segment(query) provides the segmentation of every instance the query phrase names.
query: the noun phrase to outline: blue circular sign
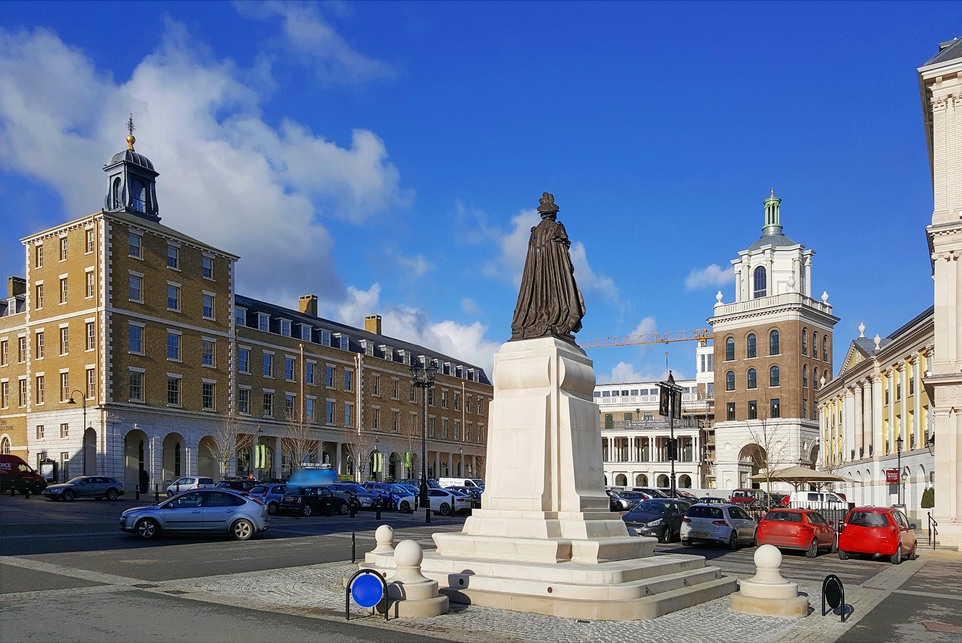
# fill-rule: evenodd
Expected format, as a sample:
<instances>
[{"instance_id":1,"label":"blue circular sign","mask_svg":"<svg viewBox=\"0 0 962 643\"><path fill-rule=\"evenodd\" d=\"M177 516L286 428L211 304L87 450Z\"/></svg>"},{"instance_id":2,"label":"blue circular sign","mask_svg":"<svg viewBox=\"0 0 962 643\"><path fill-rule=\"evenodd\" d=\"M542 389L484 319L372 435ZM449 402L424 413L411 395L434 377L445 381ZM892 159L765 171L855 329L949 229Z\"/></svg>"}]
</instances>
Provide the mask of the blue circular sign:
<instances>
[{"instance_id":1,"label":"blue circular sign","mask_svg":"<svg viewBox=\"0 0 962 643\"><path fill-rule=\"evenodd\" d=\"M356 604L364 608L372 608L382 601L384 593L384 586L381 579L372 573L359 575L354 581L351 586L351 595Z\"/></svg>"}]
</instances>

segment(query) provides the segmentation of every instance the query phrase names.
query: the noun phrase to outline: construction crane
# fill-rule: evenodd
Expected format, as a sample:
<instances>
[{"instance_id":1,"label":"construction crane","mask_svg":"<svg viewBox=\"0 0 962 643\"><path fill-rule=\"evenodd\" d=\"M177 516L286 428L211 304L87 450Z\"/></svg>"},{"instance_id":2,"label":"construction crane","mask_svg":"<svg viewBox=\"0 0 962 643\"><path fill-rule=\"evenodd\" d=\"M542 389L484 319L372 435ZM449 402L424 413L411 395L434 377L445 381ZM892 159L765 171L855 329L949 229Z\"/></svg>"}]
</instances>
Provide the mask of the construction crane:
<instances>
[{"instance_id":1,"label":"construction crane","mask_svg":"<svg viewBox=\"0 0 962 643\"><path fill-rule=\"evenodd\" d=\"M591 340L578 344L582 349L637 345L668 343L687 341L698 341L702 346L713 336L712 331L706 327L693 330L650 333L608 337L603 339Z\"/></svg>"}]
</instances>

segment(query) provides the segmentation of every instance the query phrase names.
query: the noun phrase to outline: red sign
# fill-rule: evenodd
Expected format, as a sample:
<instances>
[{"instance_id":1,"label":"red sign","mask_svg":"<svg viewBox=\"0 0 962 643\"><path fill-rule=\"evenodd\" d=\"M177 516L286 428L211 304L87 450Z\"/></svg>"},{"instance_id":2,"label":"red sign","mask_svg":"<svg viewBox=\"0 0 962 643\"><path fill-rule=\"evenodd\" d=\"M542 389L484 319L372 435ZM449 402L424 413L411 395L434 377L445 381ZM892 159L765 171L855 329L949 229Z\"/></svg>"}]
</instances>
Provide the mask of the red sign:
<instances>
[{"instance_id":1,"label":"red sign","mask_svg":"<svg viewBox=\"0 0 962 643\"><path fill-rule=\"evenodd\" d=\"M899 483L899 469L885 469L886 479L886 483Z\"/></svg>"}]
</instances>

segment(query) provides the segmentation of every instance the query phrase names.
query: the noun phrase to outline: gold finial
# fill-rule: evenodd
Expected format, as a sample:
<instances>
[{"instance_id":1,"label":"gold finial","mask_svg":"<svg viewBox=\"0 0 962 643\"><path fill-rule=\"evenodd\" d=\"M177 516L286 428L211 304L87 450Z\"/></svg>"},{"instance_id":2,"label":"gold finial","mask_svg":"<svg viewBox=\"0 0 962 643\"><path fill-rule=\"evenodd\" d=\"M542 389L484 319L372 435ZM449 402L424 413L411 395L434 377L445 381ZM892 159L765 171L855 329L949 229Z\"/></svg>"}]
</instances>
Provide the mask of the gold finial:
<instances>
[{"instance_id":1,"label":"gold finial","mask_svg":"<svg viewBox=\"0 0 962 643\"><path fill-rule=\"evenodd\" d=\"M135 136L134 138L133 133L135 128L132 116L130 113L127 123L128 135L126 138L128 145L128 150L134 151Z\"/></svg>"}]
</instances>

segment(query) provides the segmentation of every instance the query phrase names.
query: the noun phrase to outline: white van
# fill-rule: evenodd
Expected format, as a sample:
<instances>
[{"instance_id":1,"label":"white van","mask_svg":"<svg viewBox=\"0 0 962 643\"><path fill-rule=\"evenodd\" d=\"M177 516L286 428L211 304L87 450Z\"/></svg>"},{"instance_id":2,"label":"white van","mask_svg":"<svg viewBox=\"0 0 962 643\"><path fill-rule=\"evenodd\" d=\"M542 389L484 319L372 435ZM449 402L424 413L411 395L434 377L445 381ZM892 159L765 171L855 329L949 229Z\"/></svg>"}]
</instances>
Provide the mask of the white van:
<instances>
[{"instance_id":1,"label":"white van","mask_svg":"<svg viewBox=\"0 0 962 643\"><path fill-rule=\"evenodd\" d=\"M849 509L848 502L833 492L818 491L796 491L791 494L790 499L790 507L794 508L819 510L834 509Z\"/></svg>"},{"instance_id":2,"label":"white van","mask_svg":"<svg viewBox=\"0 0 962 643\"><path fill-rule=\"evenodd\" d=\"M481 479L459 478L443 477L438 479L438 482L441 487L449 487L458 486L470 488L477 488L484 489L484 481Z\"/></svg>"}]
</instances>

